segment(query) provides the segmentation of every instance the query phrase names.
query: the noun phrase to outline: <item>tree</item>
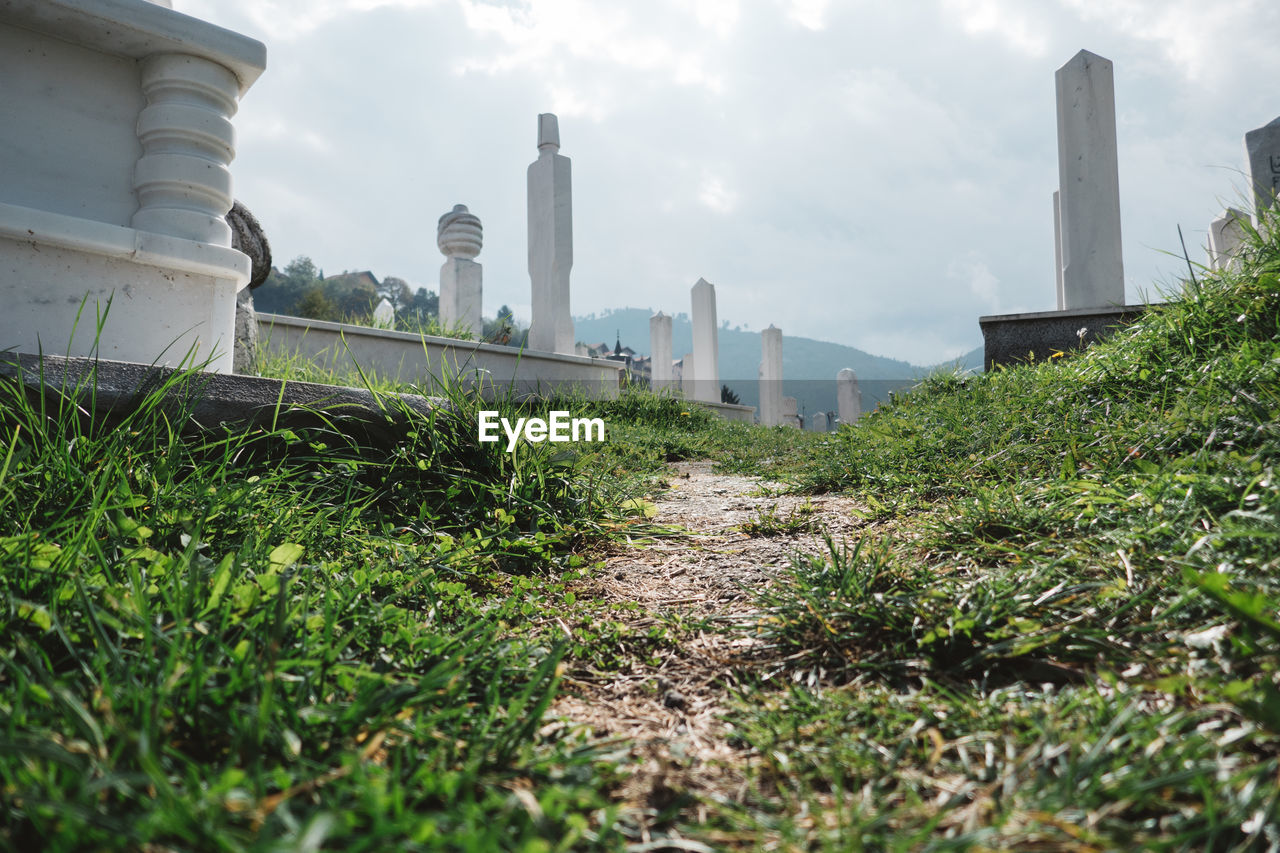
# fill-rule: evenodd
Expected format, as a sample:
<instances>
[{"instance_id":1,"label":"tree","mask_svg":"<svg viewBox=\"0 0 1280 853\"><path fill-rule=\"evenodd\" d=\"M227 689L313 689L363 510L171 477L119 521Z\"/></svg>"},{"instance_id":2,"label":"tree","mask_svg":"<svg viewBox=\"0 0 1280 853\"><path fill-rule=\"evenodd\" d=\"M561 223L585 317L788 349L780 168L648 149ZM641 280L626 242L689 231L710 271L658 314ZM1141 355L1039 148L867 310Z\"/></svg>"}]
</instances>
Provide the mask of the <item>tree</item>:
<instances>
[{"instance_id":1,"label":"tree","mask_svg":"<svg viewBox=\"0 0 1280 853\"><path fill-rule=\"evenodd\" d=\"M305 292L298 301L294 309L296 316L312 319L330 321L337 321L341 319L341 313L338 308L325 294L319 287L313 287Z\"/></svg>"},{"instance_id":2,"label":"tree","mask_svg":"<svg viewBox=\"0 0 1280 853\"><path fill-rule=\"evenodd\" d=\"M377 288L378 295L388 299L397 314L404 312L411 307L414 301L414 296L407 282L397 277L387 276L380 283Z\"/></svg>"},{"instance_id":3,"label":"tree","mask_svg":"<svg viewBox=\"0 0 1280 853\"><path fill-rule=\"evenodd\" d=\"M346 293L341 298L338 307L343 316L355 318L370 315L379 298L377 290L372 286L363 282L358 282L346 289Z\"/></svg>"},{"instance_id":4,"label":"tree","mask_svg":"<svg viewBox=\"0 0 1280 853\"><path fill-rule=\"evenodd\" d=\"M299 256L289 263L283 271L273 268L264 284L254 291L255 306L258 311L292 315L297 313L297 305L307 291L319 287L319 272L309 257Z\"/></svg>"},{"instance_id":5,"label":"tree","mask_svg":"<svg viewBox=\"0 0 1280 853\"><path fill-rule=\"evenodd\" d=\"M303 288L308 287L319 280L320 274L313 261L307 256L299 256L286 265L284 272L285 280L289 283Z\"/></svg>"},{"instance_id":6,"label":"tree","mask_svg":"<svg viewBox=\"0 0 1280 853\"><path fill-rule=\"evenodd\" d=\"M740 399L738 395L727 386L727 384L722 384L721 393L721 403L740 405Z\"/></svg>"},{"instance_id":7,"label":"tree","mask_svg":"<svg viewBox=\"0 0 1280 853\"><path fill-rule=\"evenodd\" d=\"M439 296L434 292L420 286L413 296L410 306L411 311L420 317L434 316L438 315L439 303Z\"/></svg>"}]
</instances>

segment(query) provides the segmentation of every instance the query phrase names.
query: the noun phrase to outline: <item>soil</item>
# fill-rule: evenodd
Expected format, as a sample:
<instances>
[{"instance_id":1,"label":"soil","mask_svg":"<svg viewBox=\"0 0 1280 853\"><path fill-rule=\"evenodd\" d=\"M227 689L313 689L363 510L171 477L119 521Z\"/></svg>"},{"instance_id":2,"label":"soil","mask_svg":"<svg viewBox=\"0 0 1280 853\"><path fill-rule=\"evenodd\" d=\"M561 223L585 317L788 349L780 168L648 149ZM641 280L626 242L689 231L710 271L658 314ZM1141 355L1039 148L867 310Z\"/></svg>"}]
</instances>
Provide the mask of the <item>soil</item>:
<instances>
[{"instance_id":1,"label":"soil","mask_svg":"<svg viewBox=\"0 0 1280 853\"><path fill-rule=\"evenodd\" d=\"M584 591L606 601L637 602L643 606L626 625L635 637L678 616L680 626L668 632L674 643L662 647L659 663L637 659L621 671L571 673L548 716L587 728L595 741L616 741L620 748L629 747L631 761L619 765L627 775L616 793L635 814L655 816L685 793L695 802L707 799L741 801L747 786L745 770L750 754L726 718L739 673L758 649L749 629L757 612L754 593L802 554L821 555L829 550L823 531L839 546L860 526L854 499L838 495L809 497L777 494L781 486L746 477L714 473L712 462L677 462L667 479L671 487L656 497L654 524L676 529L672 535L614 547L607 553L606 570ZM810 524L774 524L770 535L744 533L743 527L771 516L780 520L807 519ZM724 632L707 623L740 623L744 631Z\"/></svg>"}]
</instances>

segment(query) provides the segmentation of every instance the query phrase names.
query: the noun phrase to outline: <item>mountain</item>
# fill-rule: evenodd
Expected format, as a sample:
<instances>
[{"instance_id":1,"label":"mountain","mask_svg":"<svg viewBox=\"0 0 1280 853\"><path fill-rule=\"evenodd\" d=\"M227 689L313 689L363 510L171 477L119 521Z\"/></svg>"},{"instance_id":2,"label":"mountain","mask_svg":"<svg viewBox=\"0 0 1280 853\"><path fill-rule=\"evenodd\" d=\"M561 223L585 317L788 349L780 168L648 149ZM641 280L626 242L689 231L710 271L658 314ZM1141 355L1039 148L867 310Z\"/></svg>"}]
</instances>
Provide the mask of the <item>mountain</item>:
<instances>
[{"instance_id":1,"label":"mountain","mask_svg":"<svg viewBox=\"0 0 1280 853\"><path fill-rule=\"evenodd\" d=\"M797 398L800 413L836 410L835 379L840 368L853 368L858 377L864 411L874 408L876 402L886 399L890 391L908 387L933 370L958 365L963 369L982 370L983 350L979 347L956 360L929 367L916 366L907 362L870 354L851 346L787 335L783 334L784 394ZM744 405L758 405L758 367L761 356L761 337L759 332L729 326L726 320L718 331L720 379L738 394ZM612 346L617 339L640 354L649 355L649 319L654 312L650 309L622 308L604 314L574 318L576 340L590 344L605 342ZM673 357L678 359L692 350L692 330L689 315L682 313L674 316L672 326Z\"/></svg>"}]
</instances>

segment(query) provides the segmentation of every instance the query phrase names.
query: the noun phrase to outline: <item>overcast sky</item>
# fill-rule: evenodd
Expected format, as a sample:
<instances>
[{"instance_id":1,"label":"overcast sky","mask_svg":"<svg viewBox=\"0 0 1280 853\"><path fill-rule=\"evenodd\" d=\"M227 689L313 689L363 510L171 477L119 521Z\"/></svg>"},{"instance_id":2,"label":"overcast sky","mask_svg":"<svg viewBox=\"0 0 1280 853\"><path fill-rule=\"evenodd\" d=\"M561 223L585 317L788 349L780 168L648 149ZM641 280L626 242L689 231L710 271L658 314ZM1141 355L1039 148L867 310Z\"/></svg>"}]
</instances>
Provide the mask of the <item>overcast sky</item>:
<instances>
[{"instance_id":1,"label":"overcast sky","mask_svg":"<svg viewBox=\"0 0 1280 853\"><path fill-rule=\"evenodd\" d=\"M513 0L174 0L174 8L260 39L268 46L268 69L244 98L237 119L236 195L261 219L280 267L297 255L309 255L327 274L363 268L438 290L437 218L461 202L482 219L485 315L506 303L527 320L526 167L536 156L536 114L558 114L563 154L573 159L573 312L578 315L626 306L688 312L691 285L701 276L717 285L719 318L755 330L768 325L925 365L980 345L979 315L1054 308L1051 195L1057 184L1054 71L1083 47L1114 61L1126 293L1132 303L1181 272L1176 227L1182 225L1193 259L1202 260L1208 222L1244 188L1243 133L1280 116L1280 4L1272 0L907 0L892 3L813 0Z\"/></svg>"}]
</instances>

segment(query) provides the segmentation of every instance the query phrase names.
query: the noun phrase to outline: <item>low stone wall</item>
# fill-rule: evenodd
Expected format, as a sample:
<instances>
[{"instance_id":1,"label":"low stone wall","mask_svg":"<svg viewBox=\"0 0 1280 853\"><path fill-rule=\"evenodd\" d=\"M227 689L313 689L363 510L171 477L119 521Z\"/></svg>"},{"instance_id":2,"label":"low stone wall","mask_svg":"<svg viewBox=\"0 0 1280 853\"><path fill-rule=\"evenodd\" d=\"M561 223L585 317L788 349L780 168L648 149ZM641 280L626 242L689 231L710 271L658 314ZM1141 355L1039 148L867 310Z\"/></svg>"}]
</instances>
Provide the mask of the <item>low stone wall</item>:
<instances>
[{"instance_id":1,"label":"low stone wall","mask_svg":"<svg viewBox=\"0 0 1280 853\"><path fill-rule=\"evenodd\" d=\"M448 401L407 394L375 394L365 389L257 377L200 372L176 383L172 381L176 371L167 367L102 359L0 352L0 376L19 381L31 396L46 395L46 404L56 409L58 398L67 397L76 402L84 418L115 423L132 414L151 395L162 391L163 403L181 431L216 428L221 424L259 424L280 427L338 426L344 432L363 441L389 446L397 442L396 426L408 424L414 415L429 416L435 410L448 410Z\"/></svg>"},{"instance_id":2,"label":"low stone wall","mask_svg":"<svg viewBox=\"0 0 1280 853\"><path fill-rule=\"evenodd\" d=\"M704 401L689 401L710 410L719 416L727 420L755 423L756 407L733 404Z\"/></svg>"},{"instance_id":3,"label":"low stone wall","mask_svg":"<svg viewBox=\"0 0 1280 853\"><path fill-rule=\"evenodd\" d=\"M511 347L271 314L258 313L259 353L305 358L327 369L346 371L358 367L384 378L416 384L427 394L439 392L438 381L461 382L468 387L479 383L486 398L512 389L518 396L555 392L579 392L595 399L616 399L623 383L624 367L618 362L578 356L515 349Z\"/></svg>"},{"instance_id":4,"label":"low stone wall","mask_svg":"<svg viewBox=\"0 0 1280 853\"><path fill-rule=\"evenodd\" d=\"M1080 349L1132 322L1146 309L1147 305L1130 305L1111 308L1098 308L983 316L978 319L984 338L984 366L988 372L998 365L1007 365L1050 358L1054 352Z\"/></svg>"}]
</instances>

